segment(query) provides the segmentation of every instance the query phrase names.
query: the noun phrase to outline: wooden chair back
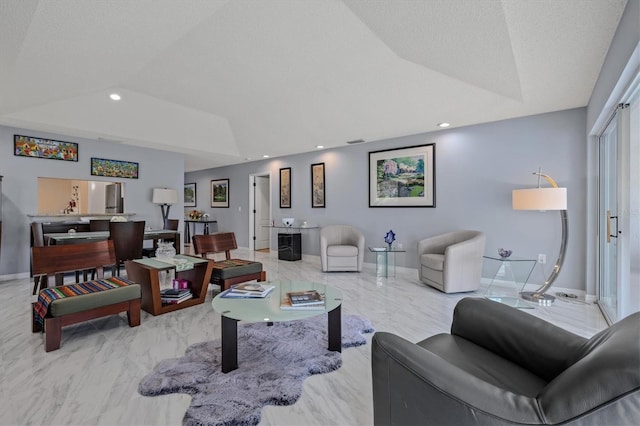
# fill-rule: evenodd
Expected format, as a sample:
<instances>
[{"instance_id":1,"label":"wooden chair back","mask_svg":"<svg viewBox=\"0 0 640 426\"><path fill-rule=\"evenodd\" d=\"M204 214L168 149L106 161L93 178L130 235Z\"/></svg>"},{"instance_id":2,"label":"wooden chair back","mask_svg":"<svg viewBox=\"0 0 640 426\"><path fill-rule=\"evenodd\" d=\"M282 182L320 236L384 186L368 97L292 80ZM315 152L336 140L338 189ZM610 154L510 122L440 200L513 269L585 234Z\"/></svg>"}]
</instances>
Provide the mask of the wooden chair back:
<instances>
[{"instance_id":1,"label":"wooden chair back","mask_svg":"<svg viewBox=\"0 0 640 426\"><path fill-rule=\"evenodd\" d=\"M91 219L89 225L89 229L91 232L98 231L109 231L109 226L110 220L106 219Z\"/></svg>"},{"instance_id":2,"label":"wooden chair back","mask_svg":"<svg viewBox=\"0 0 640 426\"><path fill-rule=\"evenodd\" d=\"M79 244L43 246L41 247L36 246L32 247L32 266L34 275L56 276L56 285L62 285L62 274L66 272L93 269L95 268L98 278L103 278L104 274L104 266L110 266L115 264L116 260L114 246L111 240Z\"/></svg>"},{"instance_id":3,"label":"wooden chair back","mask_svg":"<svg viewBox=\"0 0 640 426\"><path fill-rule=\"evenodd\" d=\"M45 245L44 239L44 235L43 224L40 222L32 222L31 225L32 237L33 241L32 242L32 246L36 246L41 247Z\"/></svg>"},{"instance_id":4,"label":"wooden chair back","mask_svg":"<svg viewBox=\"0 0 640 426\"><path fill-rule=\"evenodd\" d=\"M234 232L228 232L226 233L220 233L205 235L194 235L192 238L193 245L195 253L201 255L202 257L206 257L208 253L219 253L224 252L226 256L226 259L231 259L230 251L237 249L237 245Z\"/></svg>"},{"instance_id":5,"label":"wooden chair back","mask_svg":"<svg viewBox=\"0 0 640 426\"><path fill-rule=\"evenodd\" d=\"M163 229L166 230L172 230L177 231L178 229L179 224L179 220L177 219L165 219Z\"/></svg>"},{"instance_id":6,"label":"wooden chair back","mask_svg":"<svg viewBox=\"0 0 640 426\"><path fill-rule=\"evenodd\" d=\"M113 241L116 259L119 266L123 261L143 258L142 257L143 241L144 235L145 221L130 221L126 222L109 222L109 230L110 234L109 239Z\"/></svg>"}]
</instances>

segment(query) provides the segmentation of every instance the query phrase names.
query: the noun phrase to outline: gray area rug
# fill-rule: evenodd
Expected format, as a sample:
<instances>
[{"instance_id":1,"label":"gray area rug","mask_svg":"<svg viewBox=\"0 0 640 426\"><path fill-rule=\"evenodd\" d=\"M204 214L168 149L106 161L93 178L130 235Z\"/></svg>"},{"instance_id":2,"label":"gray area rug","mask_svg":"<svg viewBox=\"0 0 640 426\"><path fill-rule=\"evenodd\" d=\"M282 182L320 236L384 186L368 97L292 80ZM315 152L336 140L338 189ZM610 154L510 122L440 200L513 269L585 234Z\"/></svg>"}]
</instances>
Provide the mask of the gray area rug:
<instances>
[{"instance_id":1,"label":"gray area rug","mask_svg":"<svg viewBox=\"0 0 640 426\"><path fill-rule=\"evenodd\" d=\"M226 374L221 372L221 340L216 340L194 344L187 349L184 357L161 361L139 384L139 393L146 396L153 396L174 393L185 393L192 396L191 404L183 419L184 425L256 425L260 420L261 408L265 405L290 405L295 403L301 395L303 380L310 375L325 373L338 369L342 364L341 353L328 351L327 324L327 314L302 320L278 323L270 327L263 323L238 324L238 369ZM351 315L342 315L342 347L347 348L367 344L363 333L372 333L374 329L367 318Z\"/></svg>"}]
</instances>

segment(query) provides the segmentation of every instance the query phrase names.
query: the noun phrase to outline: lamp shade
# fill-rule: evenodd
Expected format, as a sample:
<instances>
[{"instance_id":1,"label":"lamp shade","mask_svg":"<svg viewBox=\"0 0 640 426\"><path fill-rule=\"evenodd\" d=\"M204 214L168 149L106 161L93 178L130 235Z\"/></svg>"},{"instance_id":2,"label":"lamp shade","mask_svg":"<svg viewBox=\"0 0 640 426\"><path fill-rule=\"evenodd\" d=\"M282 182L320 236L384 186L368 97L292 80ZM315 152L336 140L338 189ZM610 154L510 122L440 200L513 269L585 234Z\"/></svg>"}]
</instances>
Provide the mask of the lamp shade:
<instances>
[{"instance_id":1,"label":"lamp shade","mask_svg":"<svg viewBox=\"0 0 640 426\"><path fill-rule=\"evenodd\" d=\"M512 206L514 210L567 210L567 188L534 188L532 189L521 189L512 191Z\"/></svg>"},{"instance_id":2,"label":"lamp shade","mask_svg":"<svg viewBox=\"0 0 640 426\"><path fill-rule=\"evenodd\" d=\"M176 204L178 201L178 197L177 190L173 189L165 188L153 188L152 203L157 204L168 204L166 205Z\"/></svg>"}]
</instances>

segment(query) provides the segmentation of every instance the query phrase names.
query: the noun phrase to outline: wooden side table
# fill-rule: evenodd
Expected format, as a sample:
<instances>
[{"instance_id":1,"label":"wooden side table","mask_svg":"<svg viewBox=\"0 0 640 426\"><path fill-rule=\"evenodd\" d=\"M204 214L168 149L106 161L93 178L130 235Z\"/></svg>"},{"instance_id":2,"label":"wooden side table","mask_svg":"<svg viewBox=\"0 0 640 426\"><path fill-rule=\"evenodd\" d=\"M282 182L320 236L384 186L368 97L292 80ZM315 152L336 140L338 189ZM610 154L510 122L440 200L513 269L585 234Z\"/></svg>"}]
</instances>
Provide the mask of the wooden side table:
<instances>
[{"instance_id":1,"label":"wooden side table","mask_svg":"<svg viewBox=\"0 0 640 426\"><path fill-rule=\"evenodd\" d=\"M176 266L153 258L146 258L124 262L128 279L141 285L141 308L154 316L204 303L212 271L213 263L206 259L184 255L175 255L179 259L184 259L193 264L193 269L175 271L176 278L184 279L190 282L190 289L194 298L175 304L162 304L160 290L160 271L176 270Z\"/></svg>"}]
</instances>

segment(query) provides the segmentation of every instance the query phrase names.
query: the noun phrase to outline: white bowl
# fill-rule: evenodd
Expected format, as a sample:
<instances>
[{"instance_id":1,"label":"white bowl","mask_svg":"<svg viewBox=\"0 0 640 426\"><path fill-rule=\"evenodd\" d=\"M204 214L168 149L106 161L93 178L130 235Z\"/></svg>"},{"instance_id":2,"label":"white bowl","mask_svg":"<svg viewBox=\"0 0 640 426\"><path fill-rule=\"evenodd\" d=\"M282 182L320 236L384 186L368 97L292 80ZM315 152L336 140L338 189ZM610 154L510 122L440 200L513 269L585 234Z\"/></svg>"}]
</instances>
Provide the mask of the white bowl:
<instances>
[{"instance_id":1,"label":"white bowl","mask_svg":"<svg viewBox=\"0 0 640 426\"><path fill-rule=\"evenodd\" d=\"M291 227L292 227L295 221L295 219L293 218L282 218L282 222L284 226Z\"/></svg>"}]
</instances>

